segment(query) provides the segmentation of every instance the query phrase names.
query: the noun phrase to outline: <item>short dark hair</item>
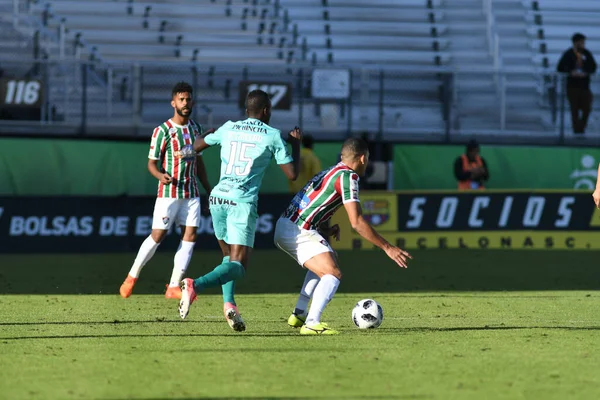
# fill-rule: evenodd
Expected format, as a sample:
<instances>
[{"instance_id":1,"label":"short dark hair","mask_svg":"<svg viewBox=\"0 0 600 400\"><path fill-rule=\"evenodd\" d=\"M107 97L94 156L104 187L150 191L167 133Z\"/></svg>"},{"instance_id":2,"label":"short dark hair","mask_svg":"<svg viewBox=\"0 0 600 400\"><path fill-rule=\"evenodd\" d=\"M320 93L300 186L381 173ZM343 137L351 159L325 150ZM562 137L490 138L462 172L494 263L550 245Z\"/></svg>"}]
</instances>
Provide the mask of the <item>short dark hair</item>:
<instances>
[{"instance_id":1,"label":"short dark hair","mask_svg":"<svg viewBox=\"0 0 600 400\"><path fill-rule=\"evenodd\" d=\"M581 33L575 33L572 37L571 39L573 43L584 40L586 40L586 36Z\"/></svg>"},{"instance_id":2,"label":"short dark hair","mask_svg":"<svg viewBox=\"0 0 600 400\"><path fill-rule=\"evenodd\" d=\"M474 138L467 143L466 148L467 152L473 150L480 148L478 143Z\"/></svg>"},{"instance_id":3,"label":"short dark hair","mask_svg":"<svg viewBox=\"0 0 600 400\"><path fill-rule=\"evenodd\" d=\"M308 135L303 135L302 141L303 147L310 149L312 149L313 148L314 140L312 136L313 135L306 134Z\"/></svg>"},{"instance_id":4,"label":"short dark hair","mask_svg":"<svg viewBox=\"0 0 600 400\"><path fill-rule=\"evenodd\" d=\"M193 89L191 85L186 82L180 81L173 87L172 92L172 97L174 97L179 93L190 93L191 96L193 93Z\"/></svg>"},{"instance_id":5,"label":"short dark hair","mask_svg":"<svg viewBox=\"0 0 600 400\"><path fill-rule=\"evenodd\" d=\"M270 103L270 99L268 94L261 90L257 89L248 93L246 100L246 108L249 114L255 114L260 113L260 111L267 107Z\"/></svg>"},{"instance_id":6,"label":"short dark hair","mask_svg":"<svg viewBox=\"0 0 600 400\"><path fill-rule=\"evenodd\" d=\"M355 159L369 152L369 150L367 142L360 138L349 138L344 141L342 146L342 150L341 152L342 158L350 158Z\"/></svg>"}]
</instances>

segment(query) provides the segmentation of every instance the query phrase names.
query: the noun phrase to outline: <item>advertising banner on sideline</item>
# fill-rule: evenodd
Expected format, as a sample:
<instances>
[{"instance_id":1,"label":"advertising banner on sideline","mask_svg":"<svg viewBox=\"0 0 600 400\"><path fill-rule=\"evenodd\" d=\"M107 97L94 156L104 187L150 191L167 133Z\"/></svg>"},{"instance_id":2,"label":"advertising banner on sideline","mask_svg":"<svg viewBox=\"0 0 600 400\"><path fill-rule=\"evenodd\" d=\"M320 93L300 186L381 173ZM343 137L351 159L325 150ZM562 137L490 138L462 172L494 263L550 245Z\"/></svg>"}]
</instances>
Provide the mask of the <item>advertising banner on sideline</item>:
<instances>
[{"instance_id":1,"label":"advertising banner on sideline","mask_svg":"<svg viewBox=\"0 0 600 400\"><path fill-rule=\"evenodd\" d=\"M142 242L151 232L152 220L155 198L147 197L0 197L0 253L93 253L116 252L136 252ZM288 204L290 199L290 195L262 195L259 201L255 248L274 248L273 241L274 226L280 214ZM215 238L211 218L207 210L207 198L202 198L203 213L198 231L196 249L219 249ZM179 242L179 229L173 229L161 245L161 249L176 249Z\"/></svg>"},{"instance_id":2,"label":"advertising banner on sideline","mask_svg":"<svg viewBox=\"0 0 600 400\"><path fill-rule=\"evenodd\" d=\"M589 191L576 191L554 192L545 191L509 192L483 191L471 192L450 191L441 193L385 193L369 192L361 194L364 216L389 241L405 249L454 249L458 248L473 249L600 249L600 211L595 208ZM333 223L339 223L342 228L341 241L333 244L336 249L372 249L372 245L350 228L345 211L341 210L334 217Z\"/></svg>"}]
</instances>

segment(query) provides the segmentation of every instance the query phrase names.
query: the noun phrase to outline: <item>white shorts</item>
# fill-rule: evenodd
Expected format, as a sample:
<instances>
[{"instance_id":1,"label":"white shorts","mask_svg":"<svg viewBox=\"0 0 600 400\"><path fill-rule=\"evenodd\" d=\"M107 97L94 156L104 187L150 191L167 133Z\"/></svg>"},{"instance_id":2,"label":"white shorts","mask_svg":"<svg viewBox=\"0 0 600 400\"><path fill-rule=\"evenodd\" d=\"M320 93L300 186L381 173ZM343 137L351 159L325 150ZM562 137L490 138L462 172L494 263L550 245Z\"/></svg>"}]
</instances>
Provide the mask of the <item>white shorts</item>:
<instances>
[{"instance_id":1,"label":"white shorts","mask_svg":"<svg viewBox=\"0 0 600 400\"><path fill-rule=\"evenodd\" d=\"M293 258L299 264L303 266L306 261L319 254L327 252L335 253L328 243L317 230L307 230L301 228L287 218L279 218L276 224L274 239L275 245Z\"/></svg>"},{"instance_id":2,"label":"white shorts","mask_svg":"<svg viewBox=\"0 0 600 400\"><path fill-rule=\"evenodd\" d=\"M161 198L157 198L155 204L153 216L153 220L152 229L167 230L174 224L181 226L187 226L198 227L200 222L201 215L200 202L200 197L188 199Z\"/></svg>"}]
</instances>

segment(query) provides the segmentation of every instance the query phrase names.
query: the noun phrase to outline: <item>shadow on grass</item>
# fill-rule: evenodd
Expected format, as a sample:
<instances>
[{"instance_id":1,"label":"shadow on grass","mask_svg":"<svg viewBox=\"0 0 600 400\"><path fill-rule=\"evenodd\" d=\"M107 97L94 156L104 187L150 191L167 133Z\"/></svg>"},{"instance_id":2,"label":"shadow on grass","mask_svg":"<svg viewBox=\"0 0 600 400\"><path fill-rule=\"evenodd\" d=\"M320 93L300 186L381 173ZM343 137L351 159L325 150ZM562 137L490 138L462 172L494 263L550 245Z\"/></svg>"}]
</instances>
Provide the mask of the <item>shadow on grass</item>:
<instances>
[{"instance_id":1,"label":"shadow on grass","mask_svg":"<svg viewBox=\"0 0 600 400\"><path fill-rule=\"evenodd\" d=\"M294 397L284 396L280 397L274 396L258 396L254 397L242 396L210 397L200 397L178 398L180 400L221 400L225 399L238 400L289 400L316 399L340 399L339 395L324 396L312 395L309 397ZM343 399L353 400L356 399L364 399L366 398L375 400L402 399L431 399L435 396L419 395L406 395L402 396L394 395L387 395L383 396L379 395L359 396L350 396L344 395ZM162 398L143 398L139 400L165 400ZM126 400L124 399L106 398L102 400Z\"/></svg>"},{"instance_id":2,"label":"shadow on grass","mask_svg":"<svg viewBox=\"0 0 600 400\"><path fill-rule=\"evenodd\" d=\"M314 399L339 399L341 398L350 400L359 399L385 400L398 399L433 399L435 396L419 395L414 395L396 396L392 395L380 396L375 395L363 396L349 396L345 395L341 397L335 393L330 396L325 395L321 396L317 395L312 395L309 397L303 397L299 396L295 397L285 396L277 397L279 396L258 396L254 397L244 396L208 397L193 397L177 398L180 400L221 400L225 399L238 400L291 400ZM153 397L139 399L142 400L163 400L163 398ZM105 400L126 400L124 399L106 398Z\"/></svg>"},{"instance_id":3,"label":"shadow on grass","mask_svg":"<svg viewBox=\"0 0 600 400\"><path fill-rule=\"evenodd\" d=\"M37 336L7 337L0 337L0 340L28 340L51 339L100 339L123 338L138 338L153 337L157 338L178 337L238 337L242 338L247 337L281 337L300 336L296 333L290 332L288 333L246 333L238 334L232 333L228 334L214 333L197 333L175 334L108 334L86 335L59 335Z\"/></svg>"},{"instance_id":4,"label":"shadow on grass","mask_svg":"<svg viewBox=\"0 0 600 400\"><path fill-rule=\"evenodd\" d=\"M208 323L222 323L222 319L191 321L183 321L179 319L168 320L166 319L156 319L154 320L123 320L101 321L56 321L34 322L0 322L0 326L24 326L47 325L79 325L83 326L88 325L106 325L129 324L142 324L181 323L192 324L199 323L203 324Z\"/></svg>"},{"instance_id":5,"label":"shadow on grass","mask_svg":"<svg viewBox=\"0 0 600 400\"><path fill-rule=\"evenodd\" d=\"M296 332L264 333L255 333L247 332L239 334L232 333L228 334L214 333L197 333L175 334L108 334L86 335L58 335L36 336L6 337L0 337L1 341L54 339L84 339L139 338L154 337L158 338L181 337L237 337L241 338L248 337L296 337L301 336ZM380 328L376 330L366 331L378 335L393 335L428 332L435 333L470 331L501 331L524 330L589 331L600 331L600 326L583 326L579 327L573 326L474 326L472 327L445 327L447 328L425 327L389 328ZM353 330L357 333L362 331Z\"/></svg>"}]
</instances>

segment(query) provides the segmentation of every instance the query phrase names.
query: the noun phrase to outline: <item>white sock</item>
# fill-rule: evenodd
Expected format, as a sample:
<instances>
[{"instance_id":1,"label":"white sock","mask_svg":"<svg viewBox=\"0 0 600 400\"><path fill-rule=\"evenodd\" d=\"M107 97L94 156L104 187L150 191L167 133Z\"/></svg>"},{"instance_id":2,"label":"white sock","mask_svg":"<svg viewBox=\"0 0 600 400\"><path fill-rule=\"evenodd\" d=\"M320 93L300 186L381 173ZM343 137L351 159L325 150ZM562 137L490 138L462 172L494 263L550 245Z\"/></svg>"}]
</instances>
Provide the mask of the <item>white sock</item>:
<instances>
[{"instance_id":1,"label":"white sock","mask_svg":"<svg viewBox=\"0 0 600 400\"><path fill-rule=\"evenodd\" d=\"M174 266L169 286L178 286L185 273L190 262L195 244L195 242L188 242L182 240L174 257Z\"/></svg>"},{"instance_id":2,"label":"white sock","mask_svg":"<svg viewBox=\"0 0 600 400\"><path fill-rule=\"evenodd\" d=\"M133 278L138 278L141 271L145 264L152 258L156 250L160 244L154 241L150 235L144 241L141 246L136 257L129 273Z\"/></svg>"},{"instance_id":3,"label":"white sock","mask_svg":"<svg viewBox=\"0 0 600 400\"><path fill-rule=\"evenodd\" d=\"M314 291L312 303L307 317L306 324L309 325L320 323L320 319L323 311L326 306L332 299L340 283L339 279L332 275L324 275L320 280Z\"/></svg>"},{"instance_id":4,"label":"white sock","mask_svg":"<svg viewBox=\"0 0 600 400\"><path fill-rule=\"evenodd\" d=\"M309 269L306 274L304 282L297 302L295 307L294 314L301 316L307 316L308 304L316 287L319 282L319 277L311 271Z\"/></svg>"}]
</instances>

